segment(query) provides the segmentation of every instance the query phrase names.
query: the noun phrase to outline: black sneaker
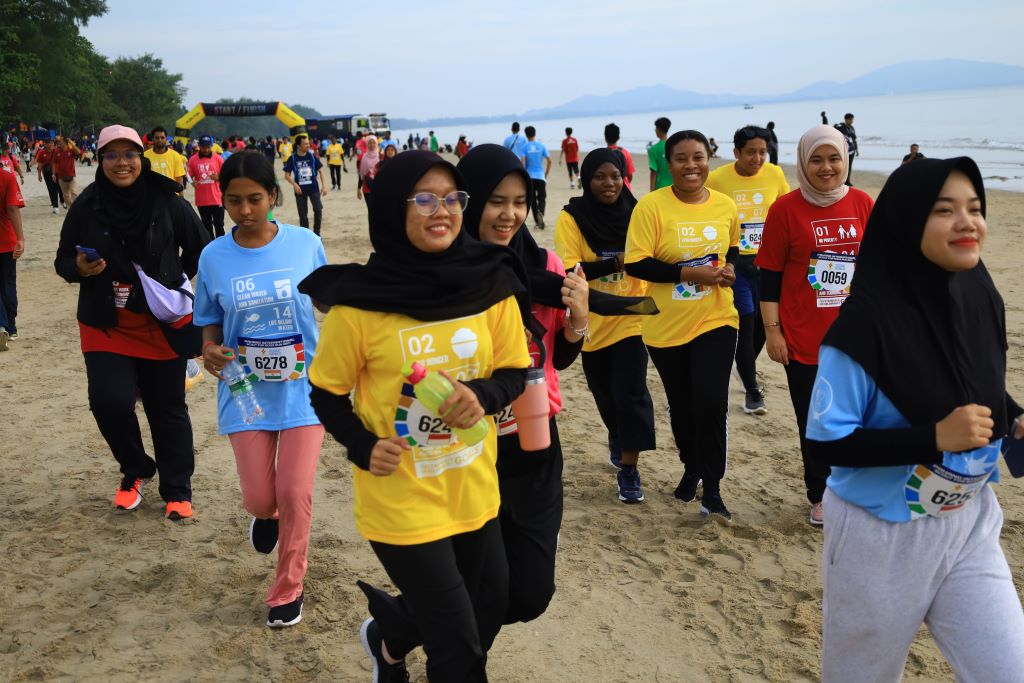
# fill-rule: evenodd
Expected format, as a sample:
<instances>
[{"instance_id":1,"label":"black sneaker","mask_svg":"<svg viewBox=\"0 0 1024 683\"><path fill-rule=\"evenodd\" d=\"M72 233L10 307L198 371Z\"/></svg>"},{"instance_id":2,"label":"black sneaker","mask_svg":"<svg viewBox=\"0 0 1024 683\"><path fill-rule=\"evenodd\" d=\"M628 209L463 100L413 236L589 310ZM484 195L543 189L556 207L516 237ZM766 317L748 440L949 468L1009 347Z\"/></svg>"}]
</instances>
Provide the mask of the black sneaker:
<instances>
[{"instance_id":1,"label":"black sneaker","mask_svg":"<svg viewBox=\"0 0 1024 683\"><path fill-rule=\"evenodd\" d=\"M746 390L746 394L744 406L744 412L748 414L765 415L767 411L761 391L758 387L751 390Z\"/></svg>"},{"instance_id":2,"label":"black sneaker","mask_svg":"<svg viewBox=\"0 0 1024 683\"><path fill-rule=\"evenodd\" d=\"M365 620L361 626L359 637L365 651L370 658L373 666L371 682L376 683L406 683L410 678L404 660L392 665L386 661L382 652L383 639L375 620L371 617Z\"/></svg>"},{"instance_id":3,"label":"black sneaker","mask_svg":"<svg viewBox=\"0 0 1024 683\"><path fill-rule=\"evenodd\" d=\"M258 552L265 554L270 554L277 548L279 533L279 521L276 519L260 519L254 517L251 522L249 534L252 547Z\"/></svg>"},{"instance_id":4,"label":"black sneaker","mask_svg":"<svg viewBox=\"0 0 1024 683\"><path fill-rule=\"evenodd\" d=\"M280 628L289 627L298 624L302 618L302 609L305 595L301 594L298 598L290 603L274 607L269 610L268 618L266 623L269 628Z\"/></svg>"},{"instance_id":5,"label":"black sneaker","mask_svg":"<svg viewBox=\"0 0 1024 683\"><path fill-rule=\"evenodd\" d=\"M695 499L697 488L701 482L701 478L695 475L684 472L684 473L674 493L675 498L687 503L691 502Z\"/></svg>"},{"instance_id":6,"label":"black sneaker","mask_svg":"<svg viewBox=\"0 0 1024 683\"><path fill-rule=\"evenodd\" d=\"M723 519L727 521L731 520L732 515L726 507L719 494L713 494L704 497L700 507L700 514L703 516L718 515Z\"/></svg>"}]
</instances>

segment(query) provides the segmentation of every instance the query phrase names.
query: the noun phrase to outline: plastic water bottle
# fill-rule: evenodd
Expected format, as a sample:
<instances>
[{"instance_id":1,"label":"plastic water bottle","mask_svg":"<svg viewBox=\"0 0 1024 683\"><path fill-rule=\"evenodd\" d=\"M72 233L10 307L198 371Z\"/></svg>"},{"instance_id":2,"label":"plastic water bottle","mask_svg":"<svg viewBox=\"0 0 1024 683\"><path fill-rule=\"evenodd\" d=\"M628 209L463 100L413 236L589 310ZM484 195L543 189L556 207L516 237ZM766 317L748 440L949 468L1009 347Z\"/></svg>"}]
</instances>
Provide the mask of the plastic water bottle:
<instances>
[{"instance_id":1,"label":"plastic water bottle","mask_svg":"<svg viewBox=\"0 0 1024 683\"><path fill-rule=\"evenodd\" d=\"M232 359L222 370L221 375L228 386L232 397L240 413L243 420L246 424L252 424L255 420L264 418L264 412L257 400L252 382L250 381L243 368L236 359Z\"/></svg>"},{"instance_id":2,"label":"plastic water bottle","mask_svg":"<svg viewBox=\"0 0 1024 683\"><path fill-rule=\"evenodd\" d=\"M195 359L188 359L186 366L185 385L186 391L190 390L199 382L203 379L203 374L200 366Z\"/></svg>"},{"instance_id":3,"label":"plastic water bottle","mask_svg":"<svg viewBox=\"0 0 1024 683\"><path fill-rule=\"evenodd\" d=\"M446 378L435 372L429 372L419 363L406 363L402 370L403 374L413 386L416 398L433 413L437 416L440 407L455 390L453 386ZM486 416L477 421L474 425L467 429L452 429L462 443L468 446L476 445L485 439L489 431Z\"/></svg>"}]
</instances>

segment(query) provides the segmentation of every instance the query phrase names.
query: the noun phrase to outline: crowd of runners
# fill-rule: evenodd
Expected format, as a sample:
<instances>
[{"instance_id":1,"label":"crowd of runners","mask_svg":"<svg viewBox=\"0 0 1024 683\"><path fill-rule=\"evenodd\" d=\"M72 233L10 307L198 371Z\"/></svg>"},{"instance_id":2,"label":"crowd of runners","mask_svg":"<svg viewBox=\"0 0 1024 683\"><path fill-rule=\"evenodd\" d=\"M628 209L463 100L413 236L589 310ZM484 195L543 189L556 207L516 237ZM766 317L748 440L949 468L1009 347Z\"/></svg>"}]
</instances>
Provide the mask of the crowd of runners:
<instances>
[{"instance_id":1,"label":"crowd of runners","mask_svg":"<svg viewBox=\"0 0 1024 683\"><path fill-rule=\"evenodd\" d=\"M569 128L558 155L577 194L556 214L553 251L539 247L526 223L544 231L551 157L531 126L515 125L501 144L455 145L457 165L444 159L435 135L402 143L369 135L347 140L200 138L176 149L165 129L103 128L95 141L46 140L29 157L47 188L53 213L66 209L54 266L61 278L79 285L77 313L91 412L122 473L112 504L134 511L154 476L169 519L191 518L195 453L183 379L190 358L218 377L239 363L263 416L244 415L226 382L218 383L217 424L233 448L253 549L277 556L277 574L266 596L268 627L289 627L301 622L317 463L325 432L343 445L352 464L355 524L398 592L360 582L370 613L359 633L377 681L407 681L406 655L423 646L430 681L485 681L487 654L503 626L538 618L553 599L563 500L558 414L591 407L564 403L557 374L578 360L607 434L607 455L622 504L642 504L641 455L656 450L655 421L668 419L681 466L674 497L703 516L729 523L729 384L734 371L745 390L744 412L770 420L755 366L762 350L785 370L799 433L808 524L824 527L823 680L898 681L918 626L925 622L961 680L1017 681L1024 656L1024 614L999 542L1002 514L990 484L998 482L1000 448L1024 435L1023 410L1007 393L1004 305L980 258L986 234L984 187L971 159L917 159L893 172L877 200L848 185L851 149L844 132L822 124L804 132L797 147L797 189L791 189L777 164L778 141L770 127L743 126L732 137L734 161L711 171L712 142L697 130L675 130L664 116L653 124L659 141L648 149L650 193L634 198L637 170L613 123L605 129L606 145L584 154ZM366 202L373 253L366 261L330 265L320 237L324 196L339 189L351 161L356 194ZM17 171L4 165L0 190L7 212L0 221L0 347L17 336L14 265L25 249ZM543 384L544 448L519 433L520 394ZM417 391L424 372L443 375L451 390L435 412ZM286 193L296 198L300 227L272 218ZM668 407L655 405L646 384L649 359L664 386ZM75 170L84 155L98 163L95 180L79 191ZM154 439L150 456L135 411L141 399ZM483 420L487 437L472 443L465 433ZM188 183L195 186L194 206L182 194Z\"/></svg>"}]
</instances>

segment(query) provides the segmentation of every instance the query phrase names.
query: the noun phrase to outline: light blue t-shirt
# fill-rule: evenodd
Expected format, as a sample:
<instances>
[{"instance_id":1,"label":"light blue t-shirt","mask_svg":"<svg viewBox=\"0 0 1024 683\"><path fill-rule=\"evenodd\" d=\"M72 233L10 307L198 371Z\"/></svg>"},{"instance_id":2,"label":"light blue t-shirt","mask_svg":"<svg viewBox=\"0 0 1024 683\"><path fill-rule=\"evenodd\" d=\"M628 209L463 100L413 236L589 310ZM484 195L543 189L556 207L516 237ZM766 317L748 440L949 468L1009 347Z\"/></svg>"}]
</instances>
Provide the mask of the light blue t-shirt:
<instances>
[{"instance_id":1,"label":"light blue t-shirt","mask_svg":"<svg viewBox=\"0 0 1024 683\"><path fill-rule=\"evenodd\" d=\"M395 146L396 150L400 150L400 147L398 141L393 139L385 139L381 138L379 142L380 149L381 153L386 147L391 146Z\"/></svg>"},{"instance_id":2,"label":"light blue t-shirt","mask_svg":"<svg viewBox=\"0 0 1024 683\"><path fill-rule=\"evenodd\" d=\"M528 174L533 180L545 180L544 159L549 157L549 153L545 145L537 140L533 140L526 143L520 156L525 158L525 167Z\"/></svg>"},{"instance_id":3,"label":"light blue t-shirt","mask_svg":"<svg viewBox=\"0 0 1024 683\"><path fill-rule=\"evenodd\" d=\"M256 396L266 416L249 425L244 423L225 383L218 382L218 422L221 435L250 430L278 431L295 427L319 424L309 400L308 367L312 361L318 338L318 328L311 299L297 290L298 284L315 269L327 263L321 238L304 228L278 223L278 233L266 246L246 249L235 242L232 231L209 244L201 253L195 297L194 324L199 325L222 325L224 345L234 349L254 384Z\"/></svg>"},{"instance_id":4,"label":"light blue t-shirt","mask_svg":"<svg viewBox=\"0 0 1024 683\"><path fill-rule=\"evenodd\" d=\"M857 505L881 519L892 522L906 522L942 507L951 512L966 501L960 499L974 481L986 479L991 483L999 482L998 463L1001 439L982 448L962 453L944 453L942 468L931 466L853 467L833 467L826 484L834 493L847 502ZM806 437L818 441L833 441L847 437L857 428L880 429L899 429L911 426L890 400L856 361L837 349L822 345L819 351L819 364L808 417ZM940 473L943 469L954 481L944 481Z\"/></svg>"},{"instance_id":5,"label":"light blue t-shirt","mask_svg":"<svg viewBox=\"0 0 1024 683\"><path fill-rule=\"evenodd\" d=\"M508 135L503 142L503 146L515 153L519 159L523 156L522 151L527 141L525 136L521 133L517 133Z\"/></svg>"}]
</instances>

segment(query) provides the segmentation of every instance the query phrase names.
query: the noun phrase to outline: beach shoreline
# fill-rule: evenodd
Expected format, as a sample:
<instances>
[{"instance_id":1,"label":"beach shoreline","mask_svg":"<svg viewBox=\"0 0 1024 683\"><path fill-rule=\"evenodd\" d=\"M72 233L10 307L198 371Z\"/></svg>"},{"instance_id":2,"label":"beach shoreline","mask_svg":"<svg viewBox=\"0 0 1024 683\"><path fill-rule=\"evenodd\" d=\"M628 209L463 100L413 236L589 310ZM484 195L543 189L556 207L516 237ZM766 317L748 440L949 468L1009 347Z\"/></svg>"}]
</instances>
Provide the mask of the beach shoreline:
<instances>
[{"instance_id":1,"label":"beach shoreline","mask_svg":"<svg viewBox=\"0 0 1024 683\"><path fill-rule=\"evenodd\" d=\"M26 254L18 263L19 337L0 358L0 389L5 397L2 463L4 533L0 535L0 554L6 561L0 588L0 679L15 681L146 680L156 681L369 680L370 666L356 635L367 610L355 579L390 587L387 577L353 524L350 464L334 439L325 440L317 477L304 618L300 625L279 632L266 629L263 600L277 560L251 551L231 445L217 434L214 379L207 375L188 395L197 453L193 520L177 524L164 519L154 483L137 512L116 514L110 504L119 479L116 465L89 412L75 313L78 289L54 274L53 260L64 212L53 216L34 168L26 177ZM647 372L655 409L658 448L640 456L646 503L628 506L617 502L614 471L608 466L604 432L578 362L560 375L565 409L558 419L565 458L565 509L557 567L557 590L547 613L533 622L504 627L488 657L491 680L507 682L588 681L817 681L821 638L820 529L809 526L795 422L782 368L762 354L758 366L766 384L768 416L744 415L741 388L734 380L730 392L730 466L721 490L735 517L729 526L700 518L696 503L683 504L671 495L681 472L668 424L665 395L652 365ZM1024 393L1024 275L1017 252L1024 237L1024 194L994 190L988 194L989 235L984 259L1005 300L1010 343L1008 388L1020 401ZM365 204L355 198L355 172L325 199L323 236L330 263L364 260L370 251ZM1002 465L1003 481L995 487L1005 514L1002 542L1020 594L1024 586L1024 480L1011 479ZM924 628L911 649L905 681L953 681L953 674ZM548 225L571 195L565 167L553 162L548 182ZM854 183L876 197L886 176L856 169ZM635 152L635 195L647 193L647 157ZM298 224L295 204L288 192L283 206L273 211L280 221ZM423 653L408 657L413 681L425 682ZM96 169L79 166L79 192L91 181ZM542 247L553 248L553 229L533 233ZM792 187L797 187L793 166L782 166ZM150 437L140 408L145 443Z\"/></svg>"}]
</instances>

